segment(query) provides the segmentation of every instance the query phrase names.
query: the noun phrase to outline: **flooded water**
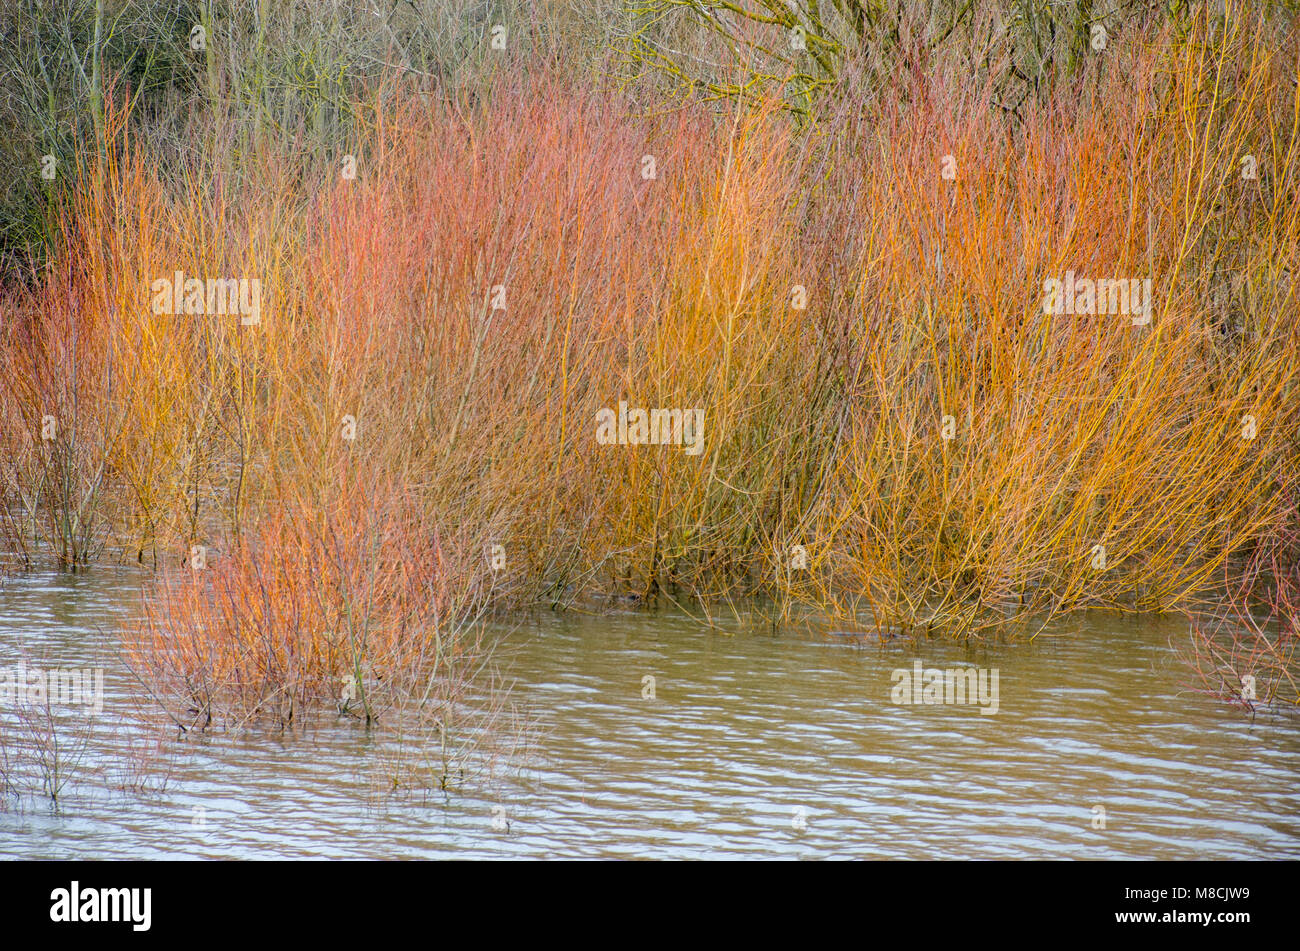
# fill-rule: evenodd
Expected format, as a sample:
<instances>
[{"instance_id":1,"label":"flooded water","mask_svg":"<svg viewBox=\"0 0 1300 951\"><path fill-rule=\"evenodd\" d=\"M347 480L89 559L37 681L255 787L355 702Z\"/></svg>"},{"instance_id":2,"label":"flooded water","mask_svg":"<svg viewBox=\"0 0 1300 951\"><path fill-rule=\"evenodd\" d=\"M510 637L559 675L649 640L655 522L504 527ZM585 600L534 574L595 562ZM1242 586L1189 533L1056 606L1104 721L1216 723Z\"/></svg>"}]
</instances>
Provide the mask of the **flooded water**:
<instances>
[{"instance_id":1,"label":"flooded water","mask_svg":"<svg viewBox=\"0 0 1300 951\"><path fill-rule=\"evenodd\" d=\"M63 751L79 757L58 808L34 796L8 797L0 819L0 856L35 858L284 857L569 857L1262 858L1300 855L1300 720L1288 715L1248 715L1187 691L1172 647L1186 631L1183 620L1093 616L1059 626L1051 639L971 650L940 641L881 646L797 635L714 630L682 615L551 615L526 618L500 634L499 664L515 682L513 699L530 713L538 735L528 761L448 795L393 798L374 794L386 740L351 722L328 721L305 737L261 731L180 741L165 778L140 791L122 754L144 734L130 697L135 689L115 655L114 628L137 604L139 576L103 572L80 576L42 574L16 577L0 587L0 664L104 668L106 701L92 731ZM890 696L918 659L925 668L982 667L990 694L996 669L997 704L901 705Z\"/></svg>"}]
</instances>

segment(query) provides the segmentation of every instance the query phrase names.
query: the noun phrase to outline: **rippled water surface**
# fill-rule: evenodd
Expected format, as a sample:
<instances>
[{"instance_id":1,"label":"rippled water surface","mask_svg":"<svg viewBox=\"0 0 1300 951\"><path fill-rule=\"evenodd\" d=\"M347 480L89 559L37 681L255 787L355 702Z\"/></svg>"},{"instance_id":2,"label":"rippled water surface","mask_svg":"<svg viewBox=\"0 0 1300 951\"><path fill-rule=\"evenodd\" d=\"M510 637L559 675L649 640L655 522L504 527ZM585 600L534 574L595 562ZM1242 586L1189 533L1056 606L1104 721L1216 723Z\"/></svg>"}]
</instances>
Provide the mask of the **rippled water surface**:
<instances>
[{"instance_id":1,"label":"rippled water surface","mask_svg":"<svg viewBox=\"0 0 1300 951\"><path fill-rule=\"evenodd\" d=\"M137 609L138 576L20 576L0 586L0 665L104 666L107 698L59 808L27 795L0 812L0 855L7 857L893 857L1256 858L1300 855L1300 720L1284 715L1249 716L1187 691L1172 647L1184 634L1185 621L1098 616L1066 624L1034 642L972 650L939 641L885 647L747 630L720 633L682 616L548 614L518 622L501 634L498 663L515 682L513 697L535 722L534 755L462 792L411 799L374 795L388 741L349 722L327 722L305 737L259 732L182 741L160 792L134 792L132 777L160 778L157 762L141 773L125 768L123 751L143 745L129 679L116 657L114 627ZM928 667L980 666L999 670L999 710L990 717L972 705L900 705L891 702L891 673L919 659Z\"/></svg>"}]
</instances>

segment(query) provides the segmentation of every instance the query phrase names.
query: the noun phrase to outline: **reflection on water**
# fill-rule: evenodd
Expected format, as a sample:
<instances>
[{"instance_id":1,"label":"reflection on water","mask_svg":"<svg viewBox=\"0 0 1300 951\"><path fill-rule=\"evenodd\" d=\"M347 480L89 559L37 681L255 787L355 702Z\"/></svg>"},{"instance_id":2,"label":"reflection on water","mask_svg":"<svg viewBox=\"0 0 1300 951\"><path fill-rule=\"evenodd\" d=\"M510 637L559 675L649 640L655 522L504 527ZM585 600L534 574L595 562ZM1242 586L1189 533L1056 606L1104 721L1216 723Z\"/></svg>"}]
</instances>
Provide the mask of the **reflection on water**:
<instances>
[{"instance_id":1,"label":"reflection on water","mask_svg":"<svg viewBox=\"0 0 1300 951\"><path fill-rule=\"evenodd\" d=\"M972 650L940 641L865 647L844 639L714 631L681 616L547 614L517 622L504 635L499 657L539 730L535 756L522 768L467 791L428 800L375 800L373 778L386 741L350 722L328 723L300 738L262 732L185 740L161 794L135 794L124 751L142 742L133 687L115 655L113 629L135 609L140 576L100 573L89 576L37 575L14 578L0 588L0 665L105 666L106 706L90 735L72 787L57 812L31 798L0 816L0 855L7 857L396 857L615 856L1251 858L1300 855L1300 720L1263 713L1256 719L1179 688L1182 674L1170 646L1185 630L1181 620L1094 616L1060 625L1051 639ZM917 658L928 668L980 667L999 671L998 713L983 716L978 705L901 705L890 702L895 669L911 671Z\"/></svg>"}]
</instances>

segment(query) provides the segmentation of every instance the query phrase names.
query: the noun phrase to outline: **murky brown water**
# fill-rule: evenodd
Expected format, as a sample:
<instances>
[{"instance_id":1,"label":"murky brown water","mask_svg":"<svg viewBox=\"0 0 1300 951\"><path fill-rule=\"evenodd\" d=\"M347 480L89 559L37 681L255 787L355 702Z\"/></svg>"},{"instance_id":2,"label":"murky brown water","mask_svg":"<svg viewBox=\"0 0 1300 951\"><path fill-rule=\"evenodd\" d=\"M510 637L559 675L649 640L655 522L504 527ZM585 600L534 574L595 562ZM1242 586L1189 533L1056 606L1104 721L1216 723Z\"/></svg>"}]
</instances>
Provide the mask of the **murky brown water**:
<instances>
[{"instance_id":1,"label":"murky brown water","mask_svg":"<svg viewBox=\"0 0 1300 951\"><path fill-rule=\"evenodd\" d=\"M186 740L162 793L142 795L117 789L121 748L134 734L127 677L113 655L112 628L135 605L138 577L100 572L81 577L48 574L17 577L0 588L0 665L105 666L107 702L60 808L28 797L0 812L0 855L7 857L411 857L612 856L1252 858L1300 855L1300 718L1262 714L1256 719L1186 691L1169 642L1183 632L1183 621L1095 616L1059 627L1051 640L971 651L943 642L881 647L749 632L726 637L684 617L547 615L522 621L504 636L500 657L540 732L532 762L487 784L426 800L374 798L372 781L385 741L350 723L328 723L304 738L264 733ZM978 705L900 705L891 702L892 674L919 659L929 668L971 664L999 670L997 715L981 715ZM1097 805L1105 808L1105 830L1093 828ZM644 698L646 675L654 677L654 699Z\"/></svg>"}]
</instances>

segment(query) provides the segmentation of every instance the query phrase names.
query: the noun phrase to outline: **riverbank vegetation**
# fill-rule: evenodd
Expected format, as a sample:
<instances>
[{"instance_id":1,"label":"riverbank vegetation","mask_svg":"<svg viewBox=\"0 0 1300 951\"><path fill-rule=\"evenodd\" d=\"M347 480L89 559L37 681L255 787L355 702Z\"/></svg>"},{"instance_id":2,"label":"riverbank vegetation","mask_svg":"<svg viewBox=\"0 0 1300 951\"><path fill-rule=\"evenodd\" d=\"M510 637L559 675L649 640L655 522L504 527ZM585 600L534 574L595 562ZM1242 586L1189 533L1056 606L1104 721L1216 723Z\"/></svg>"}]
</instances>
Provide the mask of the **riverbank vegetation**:
<instances>
[{"instance_id":1,"label":"riverbank vegetation","mask_svg":"<svg viewBox=\"0 0 1300 951\"><path fill-rule=\"evenodd\" d=\"M291 720L322 704L371 720L431 675L450 685L482 660L475 624L488 611L620 599L697 605L761 595L783 621L963 637L1034 633L1059 614L1093 607L1189 613L1194 651L1215 691L1241 697L1243 677L1260 674L1260 698L1295 701L1296 494L1300 489L1300 201L1300 42L1287 7L1093 4L832 4L834 19L809 20L818 6L747 4L748 18L707 2L461 12L451 3L377 18L356 4L230 3L149 19L146 5L83 4L61 25L34 13L47 70L23 72L37 121L16 108L6 117L26 188L9 192L0 362L0 534L11 566L127 560L157 568L142 624L122 635L138 671L194 725L224 714ZM596 440L597 413L630 406L702 409L702 449ZM257 282L256 312L210 290L171 292L186 279ZM1064 314L1043 305L1046 285L1086 280ZM1236 611L1231 637L1251 642L1226 654L1205 625ZM1151 294L1114 308L1119 280Z\"/></svg>"}]
</instances>

